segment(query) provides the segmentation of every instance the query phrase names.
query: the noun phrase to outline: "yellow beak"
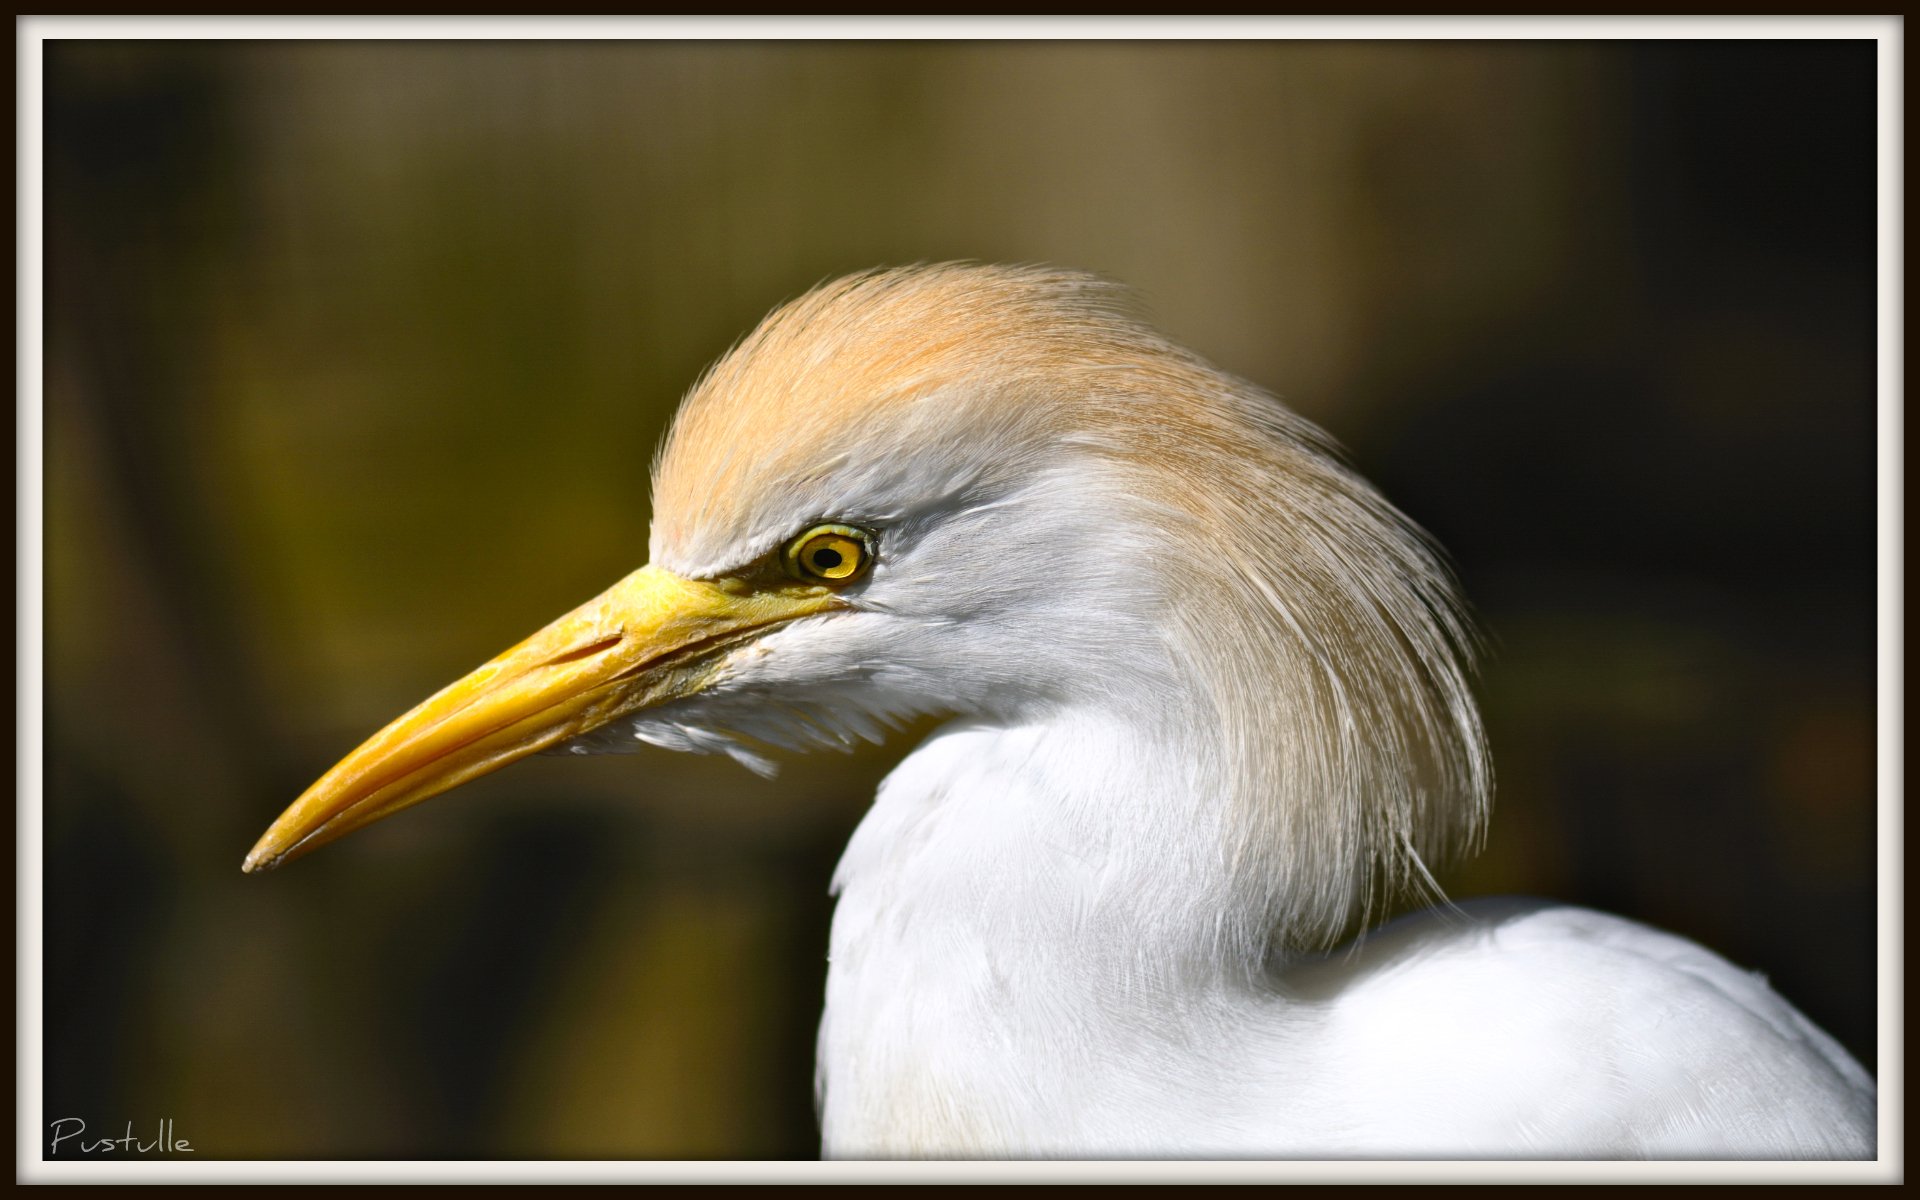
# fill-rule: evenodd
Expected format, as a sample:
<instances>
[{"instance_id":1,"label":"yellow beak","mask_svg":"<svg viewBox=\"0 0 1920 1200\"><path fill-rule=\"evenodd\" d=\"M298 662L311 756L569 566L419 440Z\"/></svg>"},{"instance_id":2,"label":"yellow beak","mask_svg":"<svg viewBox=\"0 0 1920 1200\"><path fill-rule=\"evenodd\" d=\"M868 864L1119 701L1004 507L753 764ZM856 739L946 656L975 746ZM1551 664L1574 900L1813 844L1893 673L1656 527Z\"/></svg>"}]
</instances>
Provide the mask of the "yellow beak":
<instances>
[{"instance_id":1,"label":"yellow beak","mask_svg":"<svg viewBox=\"0 0 1920 1200\"><path fill-rule=\"evenodd\" d=\"M761 634L767 627L832 608L838 600L827 588L794 583L756 586L739 580L692 581L649 565L446 688L381 730L330 770L286 810L256 843L242 866L248 872L270 869L365 825L627 714L699 692L712 681L723 651Z\"/></svg>"}]
</instances>

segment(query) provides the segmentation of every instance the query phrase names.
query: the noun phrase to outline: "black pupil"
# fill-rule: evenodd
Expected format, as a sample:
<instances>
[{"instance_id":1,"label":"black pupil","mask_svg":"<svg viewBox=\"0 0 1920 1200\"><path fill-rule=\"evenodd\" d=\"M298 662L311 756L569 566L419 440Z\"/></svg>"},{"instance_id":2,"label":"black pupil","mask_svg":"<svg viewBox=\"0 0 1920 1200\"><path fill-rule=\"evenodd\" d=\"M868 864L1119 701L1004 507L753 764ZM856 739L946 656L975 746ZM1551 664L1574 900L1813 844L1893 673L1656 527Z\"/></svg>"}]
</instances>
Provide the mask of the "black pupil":
<instances>
[{"instance_id":1,"label":"black pupil","mask_svg":"<svg viewBox=\"0 0 1920 1200\"><path fill-rule=\"evenodd\" d=\"M816 568L822 571L830 570L840 565L842 561L842 553L832 549L819 549L813 553L813 562Z\"/></svg>"}]
</instances>

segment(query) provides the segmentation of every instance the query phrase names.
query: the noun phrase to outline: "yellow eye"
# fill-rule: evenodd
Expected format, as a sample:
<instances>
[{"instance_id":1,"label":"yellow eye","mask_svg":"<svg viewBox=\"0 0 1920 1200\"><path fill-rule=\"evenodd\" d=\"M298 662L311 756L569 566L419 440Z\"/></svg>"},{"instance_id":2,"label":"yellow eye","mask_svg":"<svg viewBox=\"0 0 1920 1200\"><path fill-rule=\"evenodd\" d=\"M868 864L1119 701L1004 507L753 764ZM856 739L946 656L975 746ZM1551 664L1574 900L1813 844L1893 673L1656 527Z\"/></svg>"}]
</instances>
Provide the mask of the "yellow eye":
<instances>
[{"instance_id":1,"label":"yellow eye","mask_svg":"<svg viewBox=\"0 0 1920 1200\"><path fill-rule=\"evenodd\" d=\"M865 573L872 561L872 537L864 531L841 525L823 525L804 533L787 546L783 557L788 573L799 579L838 585L854 581Z\"/></svg>"}]
</instances>

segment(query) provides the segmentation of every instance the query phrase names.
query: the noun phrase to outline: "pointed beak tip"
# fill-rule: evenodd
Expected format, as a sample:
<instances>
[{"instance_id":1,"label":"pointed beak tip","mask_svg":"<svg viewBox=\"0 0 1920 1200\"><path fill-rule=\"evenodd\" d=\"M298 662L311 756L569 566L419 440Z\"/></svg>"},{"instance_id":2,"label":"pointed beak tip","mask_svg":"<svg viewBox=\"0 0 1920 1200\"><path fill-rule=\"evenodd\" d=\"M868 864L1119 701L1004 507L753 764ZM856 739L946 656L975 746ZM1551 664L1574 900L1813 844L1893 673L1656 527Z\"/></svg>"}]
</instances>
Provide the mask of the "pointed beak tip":
<instances>
[{"instance_id":1,"label":"pointed beak tip","mask_svg":"<svg viewBox=\"0 0 1920 1200\"><path fill-rule=\"evenodd\" d=\"M245 874L260 874L273 870L282 864L285 856L270 850L264 845L257 844L247 855L243 862L241 870Z\"/></svg>"}]
</instances>

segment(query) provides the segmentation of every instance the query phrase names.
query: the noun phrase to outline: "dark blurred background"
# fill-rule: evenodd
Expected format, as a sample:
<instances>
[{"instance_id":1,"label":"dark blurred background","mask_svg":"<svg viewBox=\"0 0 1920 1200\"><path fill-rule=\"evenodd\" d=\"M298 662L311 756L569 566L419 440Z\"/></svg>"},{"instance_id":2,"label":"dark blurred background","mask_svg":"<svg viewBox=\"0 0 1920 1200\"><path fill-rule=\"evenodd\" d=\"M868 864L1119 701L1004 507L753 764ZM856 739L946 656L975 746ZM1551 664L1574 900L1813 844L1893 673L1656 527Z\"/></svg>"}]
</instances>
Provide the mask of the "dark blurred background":
<instances>
[{"instance_id":1,"label":"dark blurred background","mask_svg":"<svg viewBox=\"0 0 1920 1200\"><path fill-rule=\"evenodd\" d=\"M777 781L690 755L531 760L263 879L238 872L251 841L306 784L386 719L643 562L649 454L684 388L770 307L822 278L877 264L953 258L1059 262L1135 284L1169 333L1323 423L1391 497L1448 545L1492 640L1482 684L1500 785L1486 854L1445 879L1455 896L1521 891L1603 907L1693 936L1770 979L1872 1067L1875 1047L1874 48L1872 42L1023 44L48 43L45 56L46 382L45 1106L98 1128L168 1117L203 1157L812 1157L818 1150L809 1094L834 859L880 778L905 748L791 760Z\"/></svg>"}]
</instances>

